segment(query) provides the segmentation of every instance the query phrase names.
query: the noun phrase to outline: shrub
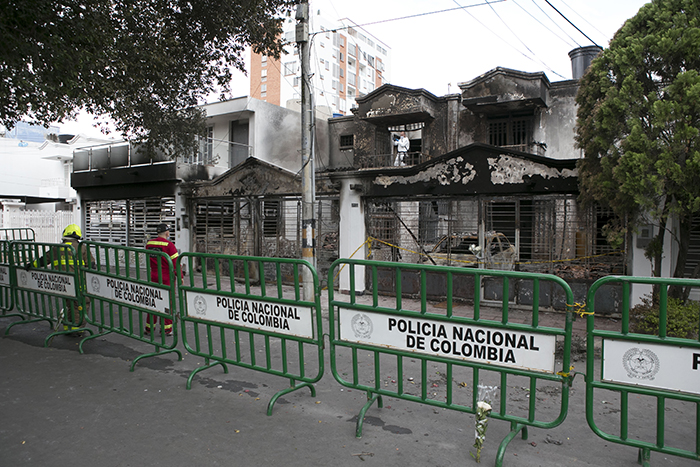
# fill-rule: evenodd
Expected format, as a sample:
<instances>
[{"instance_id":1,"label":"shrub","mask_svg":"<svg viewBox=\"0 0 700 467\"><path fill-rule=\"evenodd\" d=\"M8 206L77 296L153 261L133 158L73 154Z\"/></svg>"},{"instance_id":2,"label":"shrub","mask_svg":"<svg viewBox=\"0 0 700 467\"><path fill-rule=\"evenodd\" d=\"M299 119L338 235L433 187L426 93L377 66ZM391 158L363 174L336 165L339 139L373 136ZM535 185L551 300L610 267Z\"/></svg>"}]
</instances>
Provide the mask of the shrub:
<instances>
[{"instance_id":1,"label":"shrub","mask_svg":"<svg viewBox=\"0 0 700 467\"><path fill-rule=\"evenodd\" d=\"M669 298L667 302L667 336L671 337L688 338L697 339L700 320L700 303L692 301L688 301L685 303L678 299ZM652 300L647 297L643 299L643 303L633 307L630 311L630 315L632 326L632 331L637 333L658 335L659 325L659 309L658 305L653 305Z\"/></svg>"}]
</instances>

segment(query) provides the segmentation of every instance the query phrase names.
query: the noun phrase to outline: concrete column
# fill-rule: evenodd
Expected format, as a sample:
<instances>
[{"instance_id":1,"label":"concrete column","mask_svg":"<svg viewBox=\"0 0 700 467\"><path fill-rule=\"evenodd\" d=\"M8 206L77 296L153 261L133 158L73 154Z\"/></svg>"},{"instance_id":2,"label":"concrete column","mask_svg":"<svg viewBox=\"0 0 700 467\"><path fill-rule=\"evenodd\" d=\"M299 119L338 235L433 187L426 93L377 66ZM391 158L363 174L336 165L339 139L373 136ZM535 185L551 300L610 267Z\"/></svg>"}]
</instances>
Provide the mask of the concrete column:
<instances>
[{"instance_id":1,"label":"concrete column","mask_svg":"<svg viewBox=\"0 0 700 467\"><path fill-rule=\"evenodd\" d=\"M339 253L339 258L348 258L366 241L367 237L361 191L350 188L361 186L359 180L347 179L342 181L342 186L340 192ZM355 271L355 292L365 292L364 267L357 267ZM344 268L341 272L339 278L340 292L350 292L350 277L348 268ZM354 254L353 259L365 259L367 252L366 244Z\"/></svg>"}]
</instances>

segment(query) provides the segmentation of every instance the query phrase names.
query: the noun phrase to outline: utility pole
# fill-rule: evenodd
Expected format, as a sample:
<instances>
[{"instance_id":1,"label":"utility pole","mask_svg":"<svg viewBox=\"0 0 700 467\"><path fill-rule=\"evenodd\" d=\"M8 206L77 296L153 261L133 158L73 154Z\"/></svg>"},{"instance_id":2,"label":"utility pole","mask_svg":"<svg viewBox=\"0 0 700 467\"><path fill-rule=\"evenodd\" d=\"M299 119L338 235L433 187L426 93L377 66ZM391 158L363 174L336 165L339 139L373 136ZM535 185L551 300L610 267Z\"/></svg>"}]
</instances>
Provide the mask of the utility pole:
<instances>
[{"instance_id":1,"label":"utility pole","mask_svg":"<svg viewBox=\"0 0 700 467\"><path fill-rule=\"evenodd\" d=\"M312 145L312 127L315 122L310 74L309 11L308 0L303 0L297 5L296 16L297 21L296 30L296 41L298 45L301 63L301 121L302 195L302 258L311 264L316 269L315 246L315 174ZM305 267L302 275L303 287L303 299L307 301L314 301L313 274Z\"/></svg>"}]
</instances>

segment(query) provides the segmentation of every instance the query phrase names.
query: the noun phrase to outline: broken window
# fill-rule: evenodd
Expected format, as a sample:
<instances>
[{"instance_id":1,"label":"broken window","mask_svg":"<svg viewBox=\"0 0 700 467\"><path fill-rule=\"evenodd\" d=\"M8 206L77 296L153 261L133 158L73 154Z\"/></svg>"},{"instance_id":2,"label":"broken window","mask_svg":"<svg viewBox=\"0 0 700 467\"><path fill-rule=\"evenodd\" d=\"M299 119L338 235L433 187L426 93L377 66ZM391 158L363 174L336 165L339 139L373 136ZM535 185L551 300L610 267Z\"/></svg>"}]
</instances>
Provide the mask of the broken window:
<instances>
[{"instance_id":1,"label":"broken window","mask_svg":"<svg viewBox=\"0 0 700 467\"><path fill-rule=\"evenodd\" d=\"M533 146L533 138L532 133L533 117L530 115L526 116L510 116L505 118L489 119L488 128L489 144L496 146L505 147L525 152L532 152Z\"/></svg>"}]
</instances>

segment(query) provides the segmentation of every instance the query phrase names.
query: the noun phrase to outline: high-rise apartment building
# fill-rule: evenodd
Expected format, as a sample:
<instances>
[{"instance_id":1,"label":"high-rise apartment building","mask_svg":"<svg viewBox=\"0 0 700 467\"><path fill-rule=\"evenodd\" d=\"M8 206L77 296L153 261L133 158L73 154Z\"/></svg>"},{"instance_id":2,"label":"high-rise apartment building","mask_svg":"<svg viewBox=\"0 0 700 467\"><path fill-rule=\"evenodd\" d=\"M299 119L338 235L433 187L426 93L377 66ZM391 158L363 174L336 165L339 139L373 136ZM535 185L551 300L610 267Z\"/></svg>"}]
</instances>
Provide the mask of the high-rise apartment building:
<instances>
[{"instance_id":1,"label":"high-rise apartment building","mask_svg":"<svg viewBox=\"0 0 700 467\"><path fill-rule=\"evenodd\" d=\"M311 63L310 68L313 90L313 97L318 116L346 115L355 104L355 98L363 96L389 81L390 59L390 48L349 19L331 20L321 15L320 10L316 10L310 16ZM292 15L285 18L283 29L283 40L287 43L284 54L279 61L251 51L250 80L250 96L277 105L293 109L300 109L301 87L301 72L300 59L295 40L296 21Z\"/></svg>"}]
</instances>

